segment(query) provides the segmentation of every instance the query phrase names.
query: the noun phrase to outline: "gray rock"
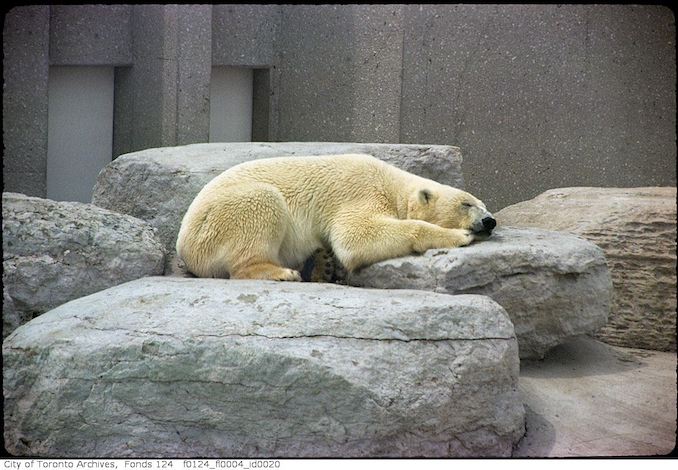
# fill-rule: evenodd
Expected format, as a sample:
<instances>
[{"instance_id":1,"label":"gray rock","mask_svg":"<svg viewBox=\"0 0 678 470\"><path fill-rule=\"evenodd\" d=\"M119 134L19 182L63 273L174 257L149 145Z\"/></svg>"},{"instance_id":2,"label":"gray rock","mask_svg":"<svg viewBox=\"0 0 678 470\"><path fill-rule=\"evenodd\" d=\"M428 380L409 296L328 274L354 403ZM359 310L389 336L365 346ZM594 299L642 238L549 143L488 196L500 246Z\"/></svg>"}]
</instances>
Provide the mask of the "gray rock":
<instances>
[{"instance_id":1,"label":"gray rock","mask_svg":"<svg viewBox=\"0 0 678 470\"><path fill-rule=\"evenodd\" d=\"M150 226L143 221L127 215L113 213L90 204L71 202L60 202L14 193L2 193L3 264L3 337L7 336L14 328L35 316L66 302L140 277L162 274L164 261L163 249Z\"/></svg>"},{"instance_id":2,"label":"gray rock","mask_svg":"<svg viewBox=\"0 0 678 470\"><path fill-rule=\"evenodd\" d=\"M524 431L524 410L517 389L519 362L513 327L503 308L483 295L452 296L416 291L381 291L326 284L153 277L134 281L63 305L18 328L3 344L5 415L5 445L14 455L100 457L191 457L508 456Z\"/></svg>"},{"instance_id":3,"label":"gray rock","mask_svg":"<svg viewBox=\"0 0 678 470\"><path fill-rule=\"evenodd\" d=\"M489 296L505 308L515 326L521 358L541 358L548 350L574 335L593 333L606 323L610 303L611 281L602 250L592 243L577 237L556 232L502 228L497 228L489 240L450 250L430 250L420 256L410 256L389 260L372 265L349 277L347 283L357 286L392 289L405 288L452 294L480 294Z\"/></svg>"},{"instance_id":4,"label":"gray rock","mask_svg":"<svg viewBox=\"0 0 678 470\"><path fill-rule=\"evenodd\" d=\"M33 319L34 313L29 310L23 311L17 309L6 285L3 285L3 301L2 312L3 324L2 328L3 334L3 339L19 326Z\"/></svg>"},{"instance_id":5,"label":"gray rock","mask_svg":"<svg viewBox=\"0 0 678 470\"><path fill-rule=\"evenodd\" d=\"M250 160L290 155L304 156L309 155L353 153L367 153L412 173L463 189L463 181L461 169L461 153L457 147L437 145L392 144L291 142L287 143L229 143L197 144L175 147L151 149L120 156L102 170L97 179L93 192L92 202L101 207L137 217L148 222L158 230L158 234L169 254L167 261L168 271L173 270L176 239L182 219L189 205L205 184L222 172L233 166Z\"/></svg>"},{"instance_id":6,"label":"gray rock","mask_svg":"<svg viewBox=\"0 0 678 470\"><path fill-rule=\"evenodd\" d=\"M607 188L575 187L549 190L533 199L504 208L495 215L500 223L520 227L533 227L573 233L593 242L604 250L614 285L613 300L608 323L597 335L606 342L619 346L667 351L676 351L676 201L676 187Z\"/></svg>"}]
</instances>

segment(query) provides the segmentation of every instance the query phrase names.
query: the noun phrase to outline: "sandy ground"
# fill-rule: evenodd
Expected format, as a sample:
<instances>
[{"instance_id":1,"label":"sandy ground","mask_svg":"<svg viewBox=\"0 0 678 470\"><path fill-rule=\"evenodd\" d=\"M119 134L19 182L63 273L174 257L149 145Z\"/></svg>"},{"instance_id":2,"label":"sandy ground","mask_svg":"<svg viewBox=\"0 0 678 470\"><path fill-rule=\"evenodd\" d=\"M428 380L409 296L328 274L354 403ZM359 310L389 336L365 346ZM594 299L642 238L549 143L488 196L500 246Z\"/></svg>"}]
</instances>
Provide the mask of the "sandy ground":
<instances>
[{"instance_id":1,"label":"sandy ground","mask_svg":"<svg viewBox=\"0 0 678 470\"><path fill-rule=\"evenodd\" d=\"M625 456L645 456L666 455L676 447L676 353L670 353L614 347L587 337L579 337L553 349L543 361L521 361L520 387L526 408L526 435L514 451L514 457Z\"/></svg>"}]
</instances>

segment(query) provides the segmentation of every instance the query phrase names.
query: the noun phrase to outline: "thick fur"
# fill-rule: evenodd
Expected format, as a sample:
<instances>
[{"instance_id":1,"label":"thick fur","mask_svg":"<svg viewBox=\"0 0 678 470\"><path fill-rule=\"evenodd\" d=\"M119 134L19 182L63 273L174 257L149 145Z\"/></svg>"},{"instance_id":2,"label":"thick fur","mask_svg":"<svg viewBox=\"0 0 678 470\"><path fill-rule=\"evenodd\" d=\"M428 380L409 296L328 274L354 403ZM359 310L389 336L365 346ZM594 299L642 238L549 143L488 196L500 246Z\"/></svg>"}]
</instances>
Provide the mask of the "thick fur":
<instances>
[{"instance_id":1,"label":"thick fur","mask_svg":"<svg viewBox=\"0 0 678 470\"><path fill-rule=\"evenodd\" d=\"M308 157L283 157L250 161L230 168L207 184L196 197L184 216L176 244L177 252L191 272L200 277L221 277L282 280L300 280L299 270L307 258L320 248L330 250L348 272L382 260L425 251L432 248L452 248L470 244L481 230L483 218L490 216L483 203L469 193L403 171L369 155L352 154Z\"/></svg>"}]
</instances>

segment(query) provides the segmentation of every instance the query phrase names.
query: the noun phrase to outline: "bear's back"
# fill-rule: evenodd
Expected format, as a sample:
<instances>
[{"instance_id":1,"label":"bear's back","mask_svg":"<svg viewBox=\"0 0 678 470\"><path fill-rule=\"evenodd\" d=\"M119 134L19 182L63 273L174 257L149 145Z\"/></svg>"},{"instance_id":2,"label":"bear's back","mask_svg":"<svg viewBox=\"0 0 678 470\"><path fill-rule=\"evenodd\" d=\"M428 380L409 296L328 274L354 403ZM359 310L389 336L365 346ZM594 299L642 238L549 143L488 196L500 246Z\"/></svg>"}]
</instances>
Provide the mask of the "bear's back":
<instances>
[{"instance_id":1,"label":"bear's back","mask_svg":"<svg viewBox=\"0 0 678 470\"><path fill-rule=\"evenodd\" d=\"M342 155L305 156L286 156L254 160L237 165L225 171L215 178L215 183L224 184L251 182L267 183L276 186L285 193L301 190L306 191L315 188L326 191L335 188L342 191L356 185L371 186L375 184L380 184L384 177L396 169L369 154L344 154Z\"/></svg>"}]
</instances>

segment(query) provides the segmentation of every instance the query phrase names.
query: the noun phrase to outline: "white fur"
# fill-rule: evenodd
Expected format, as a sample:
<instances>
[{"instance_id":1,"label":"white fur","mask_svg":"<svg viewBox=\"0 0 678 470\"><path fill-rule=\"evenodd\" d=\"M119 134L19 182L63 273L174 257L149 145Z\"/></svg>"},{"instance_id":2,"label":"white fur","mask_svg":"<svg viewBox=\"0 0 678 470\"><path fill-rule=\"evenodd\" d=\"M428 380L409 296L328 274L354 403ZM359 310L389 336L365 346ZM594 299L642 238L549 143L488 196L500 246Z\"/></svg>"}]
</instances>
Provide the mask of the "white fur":
<instances>
[{"instance_id":1,"label":"white fur","mask_svg":"<svg viewBox=\"0 0 678 470\"><path fill-rule=\"evenodd\" d=\"M329 247L348 271L382 260L434 248L463 246L472 242L473 236L470 230L488 213L482 202L466 192L408 173L368 155L352 154L308 157L283 157L250 161L230 168L207 184L196 197L184 216L176 245L177 251L191 272L201 277L224 277L299 280L298 268L319 247Z\"/></svg>"}]
</instances>

